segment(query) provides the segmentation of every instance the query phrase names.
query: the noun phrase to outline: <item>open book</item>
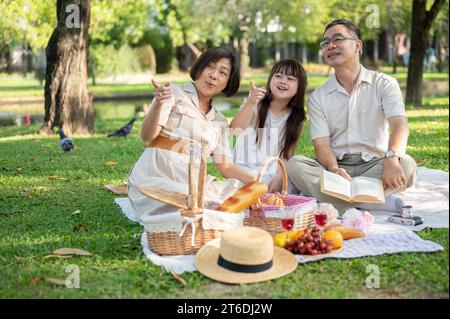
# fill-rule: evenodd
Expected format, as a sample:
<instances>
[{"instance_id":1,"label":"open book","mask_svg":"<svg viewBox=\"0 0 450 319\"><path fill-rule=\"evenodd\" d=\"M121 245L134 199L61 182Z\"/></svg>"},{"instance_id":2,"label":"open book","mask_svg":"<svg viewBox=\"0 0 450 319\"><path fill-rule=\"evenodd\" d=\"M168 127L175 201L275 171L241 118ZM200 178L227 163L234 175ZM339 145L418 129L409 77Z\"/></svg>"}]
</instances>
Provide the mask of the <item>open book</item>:
<instances>
[{"instance_id":1,"label":"open book","mask_svg":"<svg viewBox=\"0 0 450 319\"><path fill-rule=\"evenodd\" d=\"M379 179L361 176L355 177L350 181L341 176L325 170L323 170L321 178L321 192L349 202L378 203L385 203L385 196L382 181Z\"/></svg>"}]
</instances>

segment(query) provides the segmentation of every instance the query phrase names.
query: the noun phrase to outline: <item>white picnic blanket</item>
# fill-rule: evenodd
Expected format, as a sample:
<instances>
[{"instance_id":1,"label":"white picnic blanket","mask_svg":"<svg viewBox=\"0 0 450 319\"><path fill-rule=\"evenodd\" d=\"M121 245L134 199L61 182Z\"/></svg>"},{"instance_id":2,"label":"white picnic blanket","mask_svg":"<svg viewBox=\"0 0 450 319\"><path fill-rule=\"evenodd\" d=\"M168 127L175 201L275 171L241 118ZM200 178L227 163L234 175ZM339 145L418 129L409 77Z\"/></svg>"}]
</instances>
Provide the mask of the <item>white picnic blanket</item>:
<instances>
[{"instance_id":1,"label":"white picnic blanket","mask_svg":"<svg viewBox=\"0 0 450 319\"><path fill-rule=\"evenodd\" d=\"M386 218L393 213L385 212L372 212L375 217L375 223L367 237L345 241L344 249L339 253L324 258L352 258L404 252L430 252L442 250L442 246L430 241L423 240L413 232L421 230L427 227L434 228L449 228L449 176L447 172L419 167L416 185L400 195L406 203L413 206L415 214L424 218L424 224L413 227L408 227L387 222ZM160 256L150 251L144 231L142 235L141 242L145 256L153 263L162 267L167 271L179 274L195 271L195 256L191 255L185 256ZM116 198L115 202L129 219L142 224L135 216L132 206L128 198ZM307 258L300 256L296 256L297 260L301 263L322 259L323 257Z\"/></svg>"},{"instance_id":2,"label":"white picnic blanket","mask_svg":"<svg viewBox=\"0 0 450 319\"><path fill-rule=\"evenodd\" d=\"M372 231L367 237L361 238L357 238L345 241L343 249L341 252L328 256L310 256L304 257L300 255L295 255L295 257L299 263L304 263L312 261L315 261L326 258L354 258L366 256L373 256L387 254L391 254L403 252L431 252L443 250L442 246L434 242L421 239L418 235L410 230L399 230L389 233L379 233Z\"/></svg>"}]
</instances>

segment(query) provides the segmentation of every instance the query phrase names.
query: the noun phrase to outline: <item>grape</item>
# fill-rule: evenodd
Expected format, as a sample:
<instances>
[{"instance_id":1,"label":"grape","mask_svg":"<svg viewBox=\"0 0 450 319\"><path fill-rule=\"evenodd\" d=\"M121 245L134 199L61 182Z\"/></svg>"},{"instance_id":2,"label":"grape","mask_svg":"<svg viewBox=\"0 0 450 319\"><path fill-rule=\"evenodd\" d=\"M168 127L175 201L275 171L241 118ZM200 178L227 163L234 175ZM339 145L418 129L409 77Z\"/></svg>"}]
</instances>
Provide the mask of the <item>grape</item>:
<instances>
[{"instance_id":1,"label":"grape","mask_svg":"<svg viewBox=\"0 0 450 319\"><path fill-rule=\"evenodd\" d=\"M303 247L304 247L305 243L301 241L296 245L300 248Z\"/></svg>"},{"instance_id":2,"label":"grape","mask_svg":"<svg viewBox=\"0 0 450 319\"><path fill-rule=\"evenodd\" d=\"M306 238L306 239L308 242L312 242L313 241L313 237L311 235L307 235Z\"/></svg>"},{"instance_id":3,"label":"grape","mask_svg":"<svg viewBox=\"0 0 450 319\"><path fill-rule=\"evenodd\" d=\"M332 251L332 249L333 249L331 245L327 245L325 249L325 250L327 253Z\"/></svg>"},{"instance_id":4,"label":"grape","mask_svg":"<svg viewBox=\"0 0 450 319\"><path fill-rule=\"evenodd\" d=\"M323 250L327 247L327 244L325 242L321 242L320 245L320 249Z\"/></svg>"},{"instance_id":5,"label":"grape","mask_svg":"<svg viewBox=\"0 0 450 319\"><path fill-rule=\"evenodd\" d=\"M308 242L308 244L307 242L304 246L306 250L310 250L312 248L312 244Z\"/></svg>"},{"instance_id":6,"label":"grape","mask_svg":"<svg viewBox=\"0 0 450 319\"><path fill-rule=\"evenodd\" d=\"M300 250L299 248L299 254L303 254L301 255L305 254L306 251L304 247L303 246Z\"/></svg>"},{"instance_id":7,"label":"grape","mask_svg":"<svg viewBox=\"0 0 450 319\"><path fill-rule=\"evenodd\" d=\"M314 249L310 251L310 254L314 256L315 255L317 255L318 251Z\"/></svg>"}]
</instances>

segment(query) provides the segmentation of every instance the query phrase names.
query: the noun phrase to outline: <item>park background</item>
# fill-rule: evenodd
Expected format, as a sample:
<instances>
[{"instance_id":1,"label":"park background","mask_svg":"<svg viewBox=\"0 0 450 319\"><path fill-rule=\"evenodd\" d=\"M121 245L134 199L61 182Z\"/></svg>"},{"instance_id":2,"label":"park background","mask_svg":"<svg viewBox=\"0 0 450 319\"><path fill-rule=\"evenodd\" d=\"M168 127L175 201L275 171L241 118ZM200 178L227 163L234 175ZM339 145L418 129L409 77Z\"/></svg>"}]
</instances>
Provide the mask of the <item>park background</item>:
<instances>
[{"instance_id":1,"label":"park background","mask_svg":"<svg viewBox=\"0 0 450 319\"><path fill-rule=\"evenodd\" d=\"M444 246L444 251L431 254L411 253L343 260L327 260L299 266L295 273L279 280L247 286L229 286L215 283L196 273L183 275L186 286L144 258L140 244L141 227L128 221L116 208L113 201L115 195L104 190L103 184L119 184L125 181L128 172L145 147L139 137L140 126L152 97L151 79L181 83L189 81L188 69L204 48L223 45L231 47L240 58L242 72L241 89L234 99L217 98L217 105L230 120L235 115L252 79L259 86L265 85L270 67L281 58L295 58L302 62L308 74L308 92L326 81L333 72L322 61L319 44L325 25L337 17L355 21L362 29L364 46L362 63L370 69L377 69L398 79L406 100L410 131L408 151L420 166L448 171L448 0L338 1L285 0L276 1L124 0L61 1L0 0L0 162L0 297L19 298L142 298L202 298L206 297L293 298L448 298L448 229L427 229L418 233L422 238L432 240ZM66 7L71 4L90 9L90 19L81 18L80 30L85 31L85 74L79 74L68 65L69 74L85 85L86 103L67 105L73 109L93 108L93 118L61 119L51 118L49 109L62 106L57 101L52 104L46 96L55 96L47 86L54 78L46 78L49 62L47 55L57 51L46 49L57 25L57 6ZM60 247L83 248L96 256L67 259L43 258ZM76 149L65 155L53 131L59 124L71 131ZM382 274L380 290L365 288L366 268L369 264L379 265ZM138 118L128 139L107 139L106 135L128 122L133 116ZM80 289L68 289L64 283L67 267L74 264L80 268ZM314 156L307 123L295 153ZM214 165L209 164L209 174L219 175ZM65 36L74 38L78 33L66 30Z\"/></svg>"}]
</instances>

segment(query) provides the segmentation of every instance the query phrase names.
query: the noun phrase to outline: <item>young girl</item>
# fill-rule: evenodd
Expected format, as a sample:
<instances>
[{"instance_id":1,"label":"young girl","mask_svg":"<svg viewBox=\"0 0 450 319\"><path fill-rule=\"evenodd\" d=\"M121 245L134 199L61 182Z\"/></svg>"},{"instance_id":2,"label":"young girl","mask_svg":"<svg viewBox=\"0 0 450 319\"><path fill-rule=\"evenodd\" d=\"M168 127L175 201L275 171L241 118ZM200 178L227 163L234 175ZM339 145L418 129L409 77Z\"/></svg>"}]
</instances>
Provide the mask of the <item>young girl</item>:
<instances>
[{"instance_id":1,"label":"young girl","mask_svg":"<svg viewBox=\"0 0 450 319\"><path fill-rule=\"evenodd\" d=\"M190 75L194 82L181 85L170 84L160 85L153 80L155 98L142 126L141 136L147 146L129 174L128 181L128 196L137 214L137 218L143 220L144 215L151 215L171 210L167 206L141 193L139 188L157 188L184 193L188 193L188 174L189 154L186 150L191 142L203 145L208 155L212 156L222 176L229 178L228 183L213 182L214 176L208 176L205 200L220 197L224 199L235 191L239 185L238 180L245 183L255 179L255 177L234 164L228 138L228 123L225 117L215 109L212 101L213 97L223 92L227 97L235 94L239 87L239 68L236 57L230 50L223 48L212 48L205 51L191 68Z\"/></svg>"},{"instance_id":2,"label":"young girl","mask_svg":"<svg viewBox=\"0 0 450 319\"><path fill-rule=\"evenodd\" d=\"M286 59L280 61L273 66L265 89L255 87L251 82L249 96L243 104L240 111L232 121L231 125L235 133L239 135L236 144L234 154L235 163L254 175L258 174L265 160L271 156L278 156L286 163L294 154L296 145L300 135L305 119L304 101L307 82L306 72L298 61L291 59ZM282 179L281 171L277 169L277 163L274 161L263 177L263 182L267 184L270 192L281 191Z\"/></svg>"}]
</instances>

